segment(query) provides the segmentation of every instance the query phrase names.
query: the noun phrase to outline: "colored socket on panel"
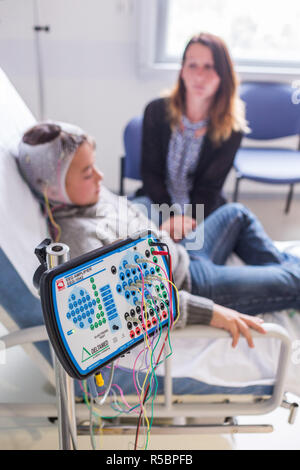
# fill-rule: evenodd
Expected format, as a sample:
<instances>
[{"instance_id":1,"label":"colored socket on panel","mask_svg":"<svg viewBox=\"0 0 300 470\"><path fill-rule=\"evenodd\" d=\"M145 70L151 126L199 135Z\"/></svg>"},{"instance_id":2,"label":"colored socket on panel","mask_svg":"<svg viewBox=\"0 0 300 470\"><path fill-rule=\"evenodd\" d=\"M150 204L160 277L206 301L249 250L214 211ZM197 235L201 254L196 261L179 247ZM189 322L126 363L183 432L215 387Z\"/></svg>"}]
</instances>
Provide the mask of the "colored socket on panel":
<instances>
[{"instance_id":1,"label":"colored socket on panel","mask_svg":"<svg viewBox=\"0 0 300 470\"><path fill-rule=\"evenodd\" d=\"M151 335L170 322L169 310L173 304L172 318L176 317L176 296L171 288L172 303L170 304L170 291L165 276L169 277L167 256L154 256L149 235L134 240L130 239L94 251L45 273L42 278L41 295L46 326L56 352L67 372L74 377L83 378L88 376L143 341L144 334Z\"/></svg>"}]
</instances>

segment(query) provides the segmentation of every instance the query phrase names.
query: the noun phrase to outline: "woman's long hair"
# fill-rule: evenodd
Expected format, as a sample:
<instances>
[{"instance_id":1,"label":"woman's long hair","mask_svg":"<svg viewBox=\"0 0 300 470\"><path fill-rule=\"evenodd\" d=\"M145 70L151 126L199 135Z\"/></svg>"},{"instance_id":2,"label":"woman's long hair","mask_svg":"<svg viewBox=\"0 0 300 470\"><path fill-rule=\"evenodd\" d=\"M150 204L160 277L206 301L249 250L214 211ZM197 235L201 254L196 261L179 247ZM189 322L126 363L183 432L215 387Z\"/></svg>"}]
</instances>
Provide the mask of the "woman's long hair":
<instances>
[{"instance_id":1,"label":"woman's long hair","mask_svg":"<svg viewBox=\"0 0 300 470\"><path fill-rule=\"evenodd\" d=\"M207 33L202 33L191 38L185 48L183 55L181 69L185 62L187 50L193 44L200 44L207 47L211 50L213 56L215 69L220 78L220 85L214 97L209 113L209 121L208 134L212 141L217 145L229 138L233 130L238 131L248 131L247 124L245 117L245 111L244 104L239 97L237 92L238 82L237 77L234 70L232 61L225 43L222 39L214 35ZM175 86L169 95L168 112L171 125L173 129L180 124L181 118L185 112L186 102L186 89L180 72L178 79Z\"/></svg>"}]
</instances>

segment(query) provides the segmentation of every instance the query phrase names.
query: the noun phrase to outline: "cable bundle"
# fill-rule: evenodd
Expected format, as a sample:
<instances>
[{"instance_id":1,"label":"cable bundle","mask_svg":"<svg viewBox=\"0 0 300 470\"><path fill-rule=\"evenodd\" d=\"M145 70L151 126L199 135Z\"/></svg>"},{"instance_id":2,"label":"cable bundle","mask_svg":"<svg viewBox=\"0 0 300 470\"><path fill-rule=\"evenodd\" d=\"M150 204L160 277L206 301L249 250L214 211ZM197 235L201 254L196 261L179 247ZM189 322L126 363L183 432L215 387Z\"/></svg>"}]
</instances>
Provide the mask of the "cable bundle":
<instances>
[{"instance_id":1,"label":"cable bundle","mask_svg":"<svg viewBox=\"0 0 300 470\"><path fill-rule=\"evenodd\" d=\"M151 246L159 248L151 251L153 256L167 256L169 275L165 269L161 267L165 277L161 274L144 277L140 264L146 261L155 265L153 261L138 258L134 267L140 270L140 281L129 287L139 292L142 299L141 305L142 321L137 317L133 319L138 322L144 334L144 347L136 357L133 368L133 382L138 398L138 405L130 406L126 400L122 388L117 384L113 383L113 366L106 366L111 369L110 380L105 392L95 396L88 392L87 386L84 382L82 386L85 401L90 410L90 422L94 416L103 419L110 419L118 417L124 414L130 414L134 413L138 415L138 420L134 445L134 449L138 449L138 443L142 421L146 429L144 449L146 450L149 444L150 433L154 417L154 402L157 394L158 384L156 373L157 367L162 363L161 356L168 342L169 350L166 359L172 354L172 349L170 335L171 330L179 319L179 312L176 320L174 322L172 287L174 287L177 297L177 305L179 305L178 291L172 280L172 266L171 257L167 244L150 242ZM96 407L104 402L109 395L111 408L118 413L113 416L105 417L100 415ZM168 323L167 332L164 339L162 333L162 323L165 319L158 312L158 303L165 306L164 312L168 311ZM157 323L156 331L150 339L148 332L153 326L150 321L149 310L153 309ZM166 294L164 298L155 291L154 281L159 281L161 287ZM146 410L146 405L151 399L151 417L149 421ZM90 423L92 447L96 448L93 436L93 427ZM140 383L140 373L146 371L144 382ZM163 343L158 351L158 348L162 338ZM137 366L140 359L140 367ZM117 364L115 368L120 368Z\"/></svg>"}]
</instances>

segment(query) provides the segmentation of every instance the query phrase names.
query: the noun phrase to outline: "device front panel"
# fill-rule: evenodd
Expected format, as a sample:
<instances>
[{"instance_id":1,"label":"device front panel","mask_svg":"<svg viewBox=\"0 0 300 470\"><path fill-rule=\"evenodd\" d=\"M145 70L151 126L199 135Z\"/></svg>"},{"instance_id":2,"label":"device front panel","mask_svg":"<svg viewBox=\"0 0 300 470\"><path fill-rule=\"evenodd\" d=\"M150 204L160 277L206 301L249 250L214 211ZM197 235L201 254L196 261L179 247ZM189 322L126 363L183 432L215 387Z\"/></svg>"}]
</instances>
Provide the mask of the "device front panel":
<instances>
[{"instance_id":1,"label":"device front panel","mask_svg":"<svg viewBox=\"0 0 300 470\"><path fill-rule=\"evenodd\" d=\"M83 376L109 362L143 340L145 334L151 334L159 327L168 325L169 319L170 306L176 306L174 294L168 283L169 271L165 256L156 256L152 254L157 248L150 247L149 243L150 237L145 237L134 241L115 250L54 277L52 281L52 290L53 304L56 321L64 346L76 370ZM173 308L171 314L175 317L177 309Z\"/></svg>"}]
</instances>

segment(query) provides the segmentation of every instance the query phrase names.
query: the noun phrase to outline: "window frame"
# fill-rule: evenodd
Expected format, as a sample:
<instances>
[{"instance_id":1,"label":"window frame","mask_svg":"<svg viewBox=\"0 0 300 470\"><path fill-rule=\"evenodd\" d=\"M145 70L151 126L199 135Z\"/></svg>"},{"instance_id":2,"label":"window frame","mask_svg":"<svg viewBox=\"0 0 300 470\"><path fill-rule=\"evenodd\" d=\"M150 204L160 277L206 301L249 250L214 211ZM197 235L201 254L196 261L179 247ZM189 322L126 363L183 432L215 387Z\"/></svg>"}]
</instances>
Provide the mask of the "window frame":
<instances>
[{"instance_id":1,"label":"window frame","mask_svg":"<svg viewBox=\"0 0 300 470\"><path fill-rule=\"evenodd\" d=\"M167 13L170 0L138 0L137 4L138 8L138 22L139 26L138 37L138 55L139 59L138 67L140 77L145 78L165 79L174 78L180 69L180 63L165 59L164 52L160 52L159 45L163 44L162 50L165 51L166 35L166 29L164 26L166 23ZM253 60L242 59L235 63L235 70L242 81L261 81L290 82L300 77L300 63L289 62L271 61L266 65L260 60L253 61Z\"/></svg>"}]
</instances>

